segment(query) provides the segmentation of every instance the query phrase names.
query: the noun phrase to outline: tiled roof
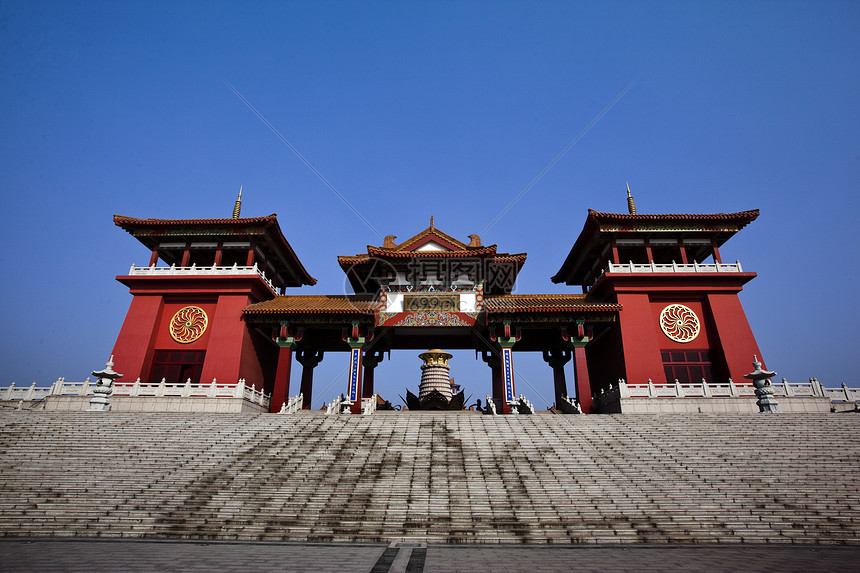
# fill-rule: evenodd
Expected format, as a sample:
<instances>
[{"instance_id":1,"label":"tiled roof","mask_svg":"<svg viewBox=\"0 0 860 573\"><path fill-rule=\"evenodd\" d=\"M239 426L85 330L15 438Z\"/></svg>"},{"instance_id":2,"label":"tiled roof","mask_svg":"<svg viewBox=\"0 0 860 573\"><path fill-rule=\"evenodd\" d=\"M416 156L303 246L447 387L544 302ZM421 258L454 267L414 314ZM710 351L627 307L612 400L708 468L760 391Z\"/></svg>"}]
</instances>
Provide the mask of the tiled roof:
<instances>
[{"instance_id":1,"label":"tiled roof","mask_svg":"<svg viewBox=\"0 0 860 573\"><path fill-rule=\"evenodd\" d=\"M252 305L244 309L244 314L286 314L295 313L300 314L325 313L367 313L373 311L375 304L371 295L282 295L270 300Z\"/></svg>"},{"instance_id":2,"label":"tiled roof","mask_svg":"<svg viewBox=\"0 0 860 573\"><path fill-rule=\"evenodd\" d=\"M213 224L222 225L226 224L237 225L244 225L260 223L265 223L276 220L276 213L267 216L244 218L213 218L191 219L165 219L151 218L143 219L119 215L114 215L113 219L116 225L125 228L132 225L160 226L173 225L196 224Z\"/></svg>"},{"instance_id":3,"label":"tiled roof","mask_svg":"<svg viewBox=\"0 0 860 573\"><path fill-rule=\"evenodd\" d=\"M438 229L431 225L431 226L399 244L395 245L391 250L399 251L406 250L412 245L420 241L426 237L433 235L444 241L449 243L457 249L465 249L469 247L466 244L458 240L452 236ZM380 247L386 249L385 247Z\"/></svg>"},{"instance_id":4,"label":"tiled roof","mask_svg":"<svg viewBox=\"0 0 860 573\"><path fill-rule=\"evenodd\" d=\"M204 219L160 219L152 218L142 219L114 214L114 223L125 230L150 249L155 248L160 240L164 240L167 236L185 238L206 236L227 238L231 237L254 236L258 242L260 237L264 238L263 245L271 249L271 255L283 265L277 271L286 277L286 286L314 285L317 281L307 271L283 234L277 220L277 213L260 217Z\"/></svg>"},{"instance_id":5,"label":"tiled roof","mask_svg":"<svg viewBox=\"0 0 860 573\"><path fill-rule=\"evenodd\" d=\"M649 234L672 234L685 233L702 234L710 238L718 248L733 235L759 216L759 209L730 213L694 214L649 214L603 213L589 209L584 226L559 270L551 279L554 283L584 284L595 262L601 255L603 245L619 234L631 234L645 237Z\"/></svg>"},{"instance_id":6,"label":"tiled roof","mask_svg":"<svg viewBox=\"0 0 860 573\"><path fill-rule=\"evenodd\" d=\"M375 310L376 303L372 295L286 295L252 305L243 310L245 314L335 314L370 313ZM621 305L597 300L583 294L522 294L520 295L489 295L484 297L484 306L487 311L493 313L520 312L556 312L589 310L602 311L613 311L621 309Z\"/></svg>"},{"instance_id":7,"label":"tiled roof","mask_svg":"<svg viewBox=\"0 0 860 573\"><path fill-rule=\"evenodd\" d=\"M621 222L649 222L694 221L698 222L723 221L729 221L742 222L746 224L756 219L760 213L758 209L750 210L741 212L731 213L697 214L637 214L633 215L624 213L607 213L599 212L589 209L589 217L593 217L602 222L616 221Z\"/></svg>"},{"instance_id":8,"label":"tiled roof","mask_svg":"<svg viewBox=\"0 0 860 573\"><path fill-rule=\"evenodd\" d=\"M388 251L368 246L368 254L360 254L352 256L338 256L338 261L341 266L346 265L358 264L372 260L377 257L382 258L389 258L408 259L417 257L429 259L444 258L455 258L488 257L492 260L500 262L505 261L524 262L527 257L526 253L511 254L495 252L495 246L463 251Z\"/></svg>"},{"instance_id":9,"label":"tiled roof","mask_svg":"<svg viewBox=\"0 0 860 573\"><path fill-rule=\"evenodd\" d=\"M370 246L368 246L368 254L380 256L395 256L402 257L439 255L446 256L454 256L465 257L479 255L491 255L496 253L496 245L473 248L466 250L452 250L440 251L430 250L422 251L418 250L414 251L392 250Z\"/></svg>"},{"instance_id":10,"label":"tiled roof","mask_svg":"<svg viewBox=\"0 0 860 573\"><path fill-rule=\"evenodd\" d=\"M601 310L606 311L620 310L622 305L596 300L585 294L523 294L515 295L508 295L488 296L484 297L484 307L489 312L495 313L533 311L551 311Z\"/></svg>"}]
</instances>

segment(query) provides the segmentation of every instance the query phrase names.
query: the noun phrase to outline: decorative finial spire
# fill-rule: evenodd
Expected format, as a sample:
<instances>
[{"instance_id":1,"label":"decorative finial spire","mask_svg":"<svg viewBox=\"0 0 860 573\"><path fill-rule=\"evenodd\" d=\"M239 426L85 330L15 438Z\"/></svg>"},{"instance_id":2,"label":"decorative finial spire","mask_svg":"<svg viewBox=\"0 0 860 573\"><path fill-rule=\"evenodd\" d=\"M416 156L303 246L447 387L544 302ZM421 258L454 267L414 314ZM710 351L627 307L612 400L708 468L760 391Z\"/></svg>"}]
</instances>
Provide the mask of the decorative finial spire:
<instances>
[{"instance_id":1,"label":"decorative finial spire","mask_svg":"<svg viewBox=\"0 0 860 573\"><path fill-rule=\"evenodd\" d=\"M628 208L629 214L634 215L636 214L636 209L634 201L629 186L629 182L625 182L627 183L627 198Z\"/></svg>"},{"instance_id":2,"label":"decorative finial spire","mask_svg":"<svg viewBox=\"0 0 860 573\"><path fill-rule=\"evenodd\" d=\"M240 217L241 205L242 190L242 186L240 186L240 190L236 201L234 205L232 217L233 219L237 219Z\"/></svg>"},{"instance_id":3,"label":"decorative finial spire","mask_svg":"<svg viewBox=\"0 0 860 573\"><path fill-rule=\"evenodd\" d=\"M435 229L434 224L434 218L431 214L430 221L430 227L431 229Z\"/></svg>"}]
</instances>

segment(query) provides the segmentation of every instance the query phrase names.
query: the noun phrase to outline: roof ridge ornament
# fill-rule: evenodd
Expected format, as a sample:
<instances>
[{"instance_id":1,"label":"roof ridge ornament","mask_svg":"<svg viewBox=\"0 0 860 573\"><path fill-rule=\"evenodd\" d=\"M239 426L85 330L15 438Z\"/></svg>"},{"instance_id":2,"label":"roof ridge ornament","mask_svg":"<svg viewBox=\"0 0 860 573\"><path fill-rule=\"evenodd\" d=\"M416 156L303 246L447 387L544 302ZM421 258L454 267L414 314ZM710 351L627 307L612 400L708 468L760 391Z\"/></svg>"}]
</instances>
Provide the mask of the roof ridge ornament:
<instances>
[{"instance_id":1,"label":"roof ridge ornament","mask_svg":"<svg viewBox=\"0 0 860 573\"><path fill-rule=\"evenodd\" d=\"M232 216L233 219L237 219L240 218L241 204L242 191L242 187L240 184L240 191L239 189L238 197L234 205Z\"/></svg>"},{"instance_id":2,"label":"roof ridge ornament","mask_svg":"<svg viewBox=\"0 0 860 573\"><path fill-rule=\"evenodd\" d=\"M629 214L636 215L636 210L635 203L630 190L629 186L629 182L626 182L627 190L627 201Z\"/></svg>"},{"instance_id":3,"label":"roof ridge ornament","mask_svg":"<svg viewBox=\"0 0 860 573\"><path fill-rule=\"evenodd\" d=\"M434 218L432 214L430 217L430 228L431 230L435 230L434 223Z\"/></svg>"}]
</instances>

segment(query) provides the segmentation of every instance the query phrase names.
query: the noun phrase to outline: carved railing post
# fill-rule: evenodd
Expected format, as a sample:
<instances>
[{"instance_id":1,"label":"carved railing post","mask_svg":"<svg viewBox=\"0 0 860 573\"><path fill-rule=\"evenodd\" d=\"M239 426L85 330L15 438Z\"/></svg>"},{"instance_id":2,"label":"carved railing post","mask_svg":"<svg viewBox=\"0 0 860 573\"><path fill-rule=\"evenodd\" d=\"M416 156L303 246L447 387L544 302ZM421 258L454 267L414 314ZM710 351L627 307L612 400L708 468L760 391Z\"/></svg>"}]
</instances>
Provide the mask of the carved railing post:
<instances>
[{"instance_id":1,"label":"carved railing post","mask_svg":"<svg viewBox=\"0 0 860 573\"><path fill-rule=\"evenodd\" d=\"M623 378L618 380L619 394L620 398L625 399L630 397L630 391L626 382Z\"/></svg>"}]
</instances>

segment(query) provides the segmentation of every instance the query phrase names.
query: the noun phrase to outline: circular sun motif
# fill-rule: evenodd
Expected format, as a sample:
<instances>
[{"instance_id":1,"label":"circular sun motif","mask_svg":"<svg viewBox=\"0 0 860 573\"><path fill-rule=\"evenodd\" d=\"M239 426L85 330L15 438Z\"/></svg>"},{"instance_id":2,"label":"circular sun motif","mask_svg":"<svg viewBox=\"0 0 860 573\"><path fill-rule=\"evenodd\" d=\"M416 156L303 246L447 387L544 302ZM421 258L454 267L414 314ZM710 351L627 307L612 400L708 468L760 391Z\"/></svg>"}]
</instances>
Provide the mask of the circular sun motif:
<instances>
[{"instance_id":1,"label":"circular sun motif","mask_svg":"<svg viewBox=\"0 0 860 573\"><path fill-rule=\"evenodd\" d=\"M208 322L208 316L202 308L195 306L188 306L178 310L171 320L169 328L172 338L179 343L190 343L200 338L207 328Z\"/></svg>"},{"instance_id":2,"label":"circular sun motif","mask_svg":"<svg viewBox=\"0 0 860 573\"><path fill-rule=\"evenodd\" d=\"M700 323L698 318L694 311L684 305L678 304L672 304L664 308L660 315L660 326L665 335L672 340L681 343L687 343L692 341L698 336L700 329Z\"/></svg>"}]
</instances>

